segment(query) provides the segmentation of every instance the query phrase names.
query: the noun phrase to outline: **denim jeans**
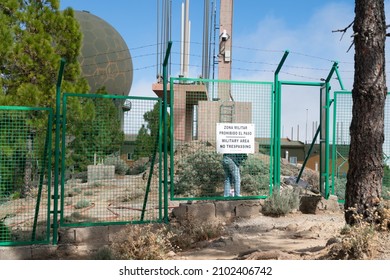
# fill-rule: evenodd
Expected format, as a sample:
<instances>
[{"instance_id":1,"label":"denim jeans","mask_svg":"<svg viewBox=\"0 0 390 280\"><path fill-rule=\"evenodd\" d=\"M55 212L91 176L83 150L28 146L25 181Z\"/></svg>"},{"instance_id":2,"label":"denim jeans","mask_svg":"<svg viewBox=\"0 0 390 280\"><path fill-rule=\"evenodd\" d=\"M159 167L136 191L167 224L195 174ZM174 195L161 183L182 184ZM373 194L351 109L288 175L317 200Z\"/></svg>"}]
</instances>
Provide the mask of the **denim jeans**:
<instances>
[{"instance_id":1,"label":"denim jeans","mask_svg":"<svg viewBox=\"0 0 390 280\"><path fill-rule=\"evenodd\" d=\"M234 188L234 196L240 196L240 185L241 181L240 174L239 166L237 166L231 158L223 156L223 167L225 172L224 191L224 197L226 197L230 196L231 184L233 184Z\"/></svg>"}]
</instances>

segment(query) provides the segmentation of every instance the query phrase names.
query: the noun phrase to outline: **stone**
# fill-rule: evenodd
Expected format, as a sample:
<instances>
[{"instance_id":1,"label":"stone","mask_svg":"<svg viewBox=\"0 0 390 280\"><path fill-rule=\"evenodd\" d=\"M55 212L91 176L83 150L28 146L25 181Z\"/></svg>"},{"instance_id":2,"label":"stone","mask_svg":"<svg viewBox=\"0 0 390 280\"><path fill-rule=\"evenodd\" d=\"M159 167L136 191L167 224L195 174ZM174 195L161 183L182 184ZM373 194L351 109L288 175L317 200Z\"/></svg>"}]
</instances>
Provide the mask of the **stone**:
<instances>
[{"instance_id":1,"label":"stone","mask_svg":"<svg viewBox=\"0 0 390 280\"><path fill-rule=\"evenodd\" d=\"M236 206L235 211L235 216L237 217L241 217L246 218L254 216L259 215L260 211L261 211L261 207L260 203L252 202L251 202L247 201L249 202L244 202Z\"/></svg>"},{"instance_id":2,"label":"stone","mask_svg":"<svg viewBox=\"0 0 390 280\"><path fill-rule=\"evenodd\" d=\"M200 220L205 222L214 221L216 220L215 210L215 206L214 203L195 203L197 204L192 204L187 206L187 212L188 218L189 220L194 219Z\"/></svg>"},{"instance_id":3,"label":"stone","mask_svg":"<svg viewBox=\"0 0 390 280\"><path fill-rule=\"evenodd\" d=\"M302 196L300 199L300 205L299 209L302 213L307 214L316 214L318 207L317 207L322 198L321 196Z\"/></svg>"}]
</instances>

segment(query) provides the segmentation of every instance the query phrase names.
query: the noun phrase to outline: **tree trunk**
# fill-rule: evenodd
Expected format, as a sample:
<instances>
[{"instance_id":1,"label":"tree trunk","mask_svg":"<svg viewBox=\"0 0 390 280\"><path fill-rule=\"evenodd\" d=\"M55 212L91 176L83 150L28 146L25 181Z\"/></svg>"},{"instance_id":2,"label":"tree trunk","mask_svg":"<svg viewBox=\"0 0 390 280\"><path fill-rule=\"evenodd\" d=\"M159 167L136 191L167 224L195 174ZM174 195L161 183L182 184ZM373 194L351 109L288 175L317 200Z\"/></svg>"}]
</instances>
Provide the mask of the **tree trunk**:
<instances>
[{"instance_id":1,"label":"tree trunk","mask_svg":"<svg viewBox=\"0 0 390 280\"><path fill-rule=\"evenodd\" d=\"M386 28L384 8L384 0L355 0L354 38L355 50L355 67L354 84L352 92L353 104L350 131L351 138L349 158L349 167L347 178L345 208L345 218L347 223L351 225L357 222L355 214L362 215L364 220L371 221L373 207L377 206L381 193L383 173L384 114L384 108L387 93L385 71L385 50Z\"/></svg>"}]
</instances>

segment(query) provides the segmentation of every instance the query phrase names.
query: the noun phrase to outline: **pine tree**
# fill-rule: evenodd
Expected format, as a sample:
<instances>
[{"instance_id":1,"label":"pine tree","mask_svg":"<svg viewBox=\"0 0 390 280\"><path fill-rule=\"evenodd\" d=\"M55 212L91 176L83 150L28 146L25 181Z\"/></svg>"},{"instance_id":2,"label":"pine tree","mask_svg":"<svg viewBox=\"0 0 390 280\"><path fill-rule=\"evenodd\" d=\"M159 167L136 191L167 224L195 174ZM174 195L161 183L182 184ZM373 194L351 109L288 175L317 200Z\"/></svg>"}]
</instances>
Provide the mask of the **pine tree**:
<instances>
[{"instance_id":1,"label":"pine tree","mask_svg":"<svg viewBox=\"0 0 390 280\"><path fill-rule=\"evenodd\" d=\"M351 141L349 159L349 167L347 178L345 207L346 211L345 217L348 224L356 223L356 214L362 215L365 220L372 220L373 208L380 202L382 180L384 172L383 167L384 118L384 109L387 92L385 70L385 50L386 26L383 0L355 0L355 19L353 27L354 33L355 57L355 69L354 84L352 94L353 101L352 116L352 122L350 128Z\"/></svg>"},{"instance_id":2,"label":"pine tree","mask_svg":"<svg viewBox=\"0 0 390 280\"><path fill-rule=\"evenodd\" d=\"M86 92L88 88L87 83L80 75L81 71L77 58L80 52L82 37L78 24L74 17L72 8L59 12L59 0L44 0L40 1L32 0L23 1L15 0L3 0L0 5L0 105L18 105L40 107L55 107L55 89L58 73L59 62L61 58L65 58L67 62L63 87L65 91L80 92Z\"/></svg>"},{"instance_id":3,"label":"pine tree","mask_svg":"<svg viewBox=\"0 0 390 280\"><path fill-rule=\"evenodd\" d=\"M1 0L0 5L0 105L14 105L34 107L46 107L55 108L55 88L57 80L60 59L64 58L67 62L63 83L63 90L73 92L87 92L88 88L87 81L81 77L81 69L77 59L80 52L82 37L78 23L74 17L72 8L59 12L59 0ZM11 180L2 183L1 189L9 193L16 191L20 191L22 195L31 187L32 175L32 143L38 143L38 149L42 156L44 147L48 119L47 115L35 113L31 116L19 120L19 127L27 127L31 130L26 132L27 137L16 146L8 142L2 146L4 152L0 155L2 159L0 166L3 174L8 174ZM11 169L17 162L23 164L19 167L24 169L22 176L16 175ZM5 132L14 130L15 121L2 124ZM24 178L23 189L17 189L14 183L17 178ZM84 111L79 103L75 102L71 104L76 112ZM4 184L8 182L12 185L12 190ZM72 118L81 118L82 114L76 115Z\"/></svg>"}]
</instances>

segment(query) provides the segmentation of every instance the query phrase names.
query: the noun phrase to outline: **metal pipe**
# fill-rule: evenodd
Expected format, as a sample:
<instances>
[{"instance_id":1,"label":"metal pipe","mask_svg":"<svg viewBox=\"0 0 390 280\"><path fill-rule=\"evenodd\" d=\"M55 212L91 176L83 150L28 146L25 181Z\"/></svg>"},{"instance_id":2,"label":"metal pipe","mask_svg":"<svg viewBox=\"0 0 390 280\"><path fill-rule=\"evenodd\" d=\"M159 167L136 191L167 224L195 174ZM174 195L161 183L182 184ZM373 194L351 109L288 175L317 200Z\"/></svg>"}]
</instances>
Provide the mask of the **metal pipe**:
<instances>
[{"instance_id":1,"label":"metal pipe","mask_svg":"<svg viewBox=\"0 0 390 280\"><path fill-rule=\"evenodd\" d=\"M208 56L209 58L209 12L210 0L205 0L204 3L204 14L203 35L203 44L202 49L203 47L202 56L202 78L208 79L209 77L208 78L209 72L208 74L209 61Z\"/></svg>"},{"instance_id":2,"label":"metal pipe","mask_svg":"<svg viewBox=\"0 0 390 280\"><path fill-rule=\"evenodd\" d=\"M66 61L63 57L60 61L60 66L58 74L57 82L56 87L56 116L55 139L55 157L54 180L54 189L53 222L53 245L57 245L58 225L58 197L59 167L59 163L60 135L61 105L61 87L64 69Z\"/></svg>"},{"instance_id":3,"label":"metal pipe","mask_svg":"<svg viewBox=\"0 0 390 280\"><path fill-rule=\"evenodd\" d=\"M167 76L167 65L171 50L172 44L169 40L164 60L163 67L163 109L162 115L163 119L163 133L164 155L164 222L168 223L168 168L166 168L168 165L168 132L167 123L168 125L167 118L167 85L168 81Z\"/></svg>"},{"instance_id":4,"label":"metal pipe","mask_svg":"<svg viewBox=\"0 0 390 280\"><path fill-rule=\"evenodd\" d=\"M184 3L182 3L181 6L181 30L180 55L180 76L183 76L184 74Z\"/></svg>"},{"instance_id":5,"label":"metal pipe","mask_svg":"<svg viewBox=\"0 0 390 280\"><path fill-rule=\"evenodd\" d=\"M325 83L317 82L308 82L292 81L281 81L279 82L283 85L289 85L306 86L320 86L320 87L325 85Z\"/></svg>"},{"instance_id":6,"label":"metal pipe","mask_svg":"<svg viewBox=\"0 0 390 280\"><path fill-rule=\"evenodd\" d=\"M345 90L340 74L338 70L338 64L335 70L335 72L337 76L337 78L339 82L340 86L342 90Z\"/></svg>"},{"instance_id":7,"label":"metal pipe","mask_svg":"<svg viewBox=\"0 0 390 280\"><path fill-rule=\"evenodd\" d=\"M183 62L183 76L186 77L188 76L188 54L187 56L189 40L188 36L189 26L189 0L186 0L185 2L185 6L184 25L184 43Z\"/></svg>"},{"instance_id":8,"label":"metal pipe","mask_svg":"<svg viewBox=\"0 0 390 280\"><path fill-rule=\"evenodd\" d=\"M317 130L313 140L309 149L308 153L305 158L304 162L297 178L296 181L297 185L299 182L306 165L310 155L315 143L320 132L320 125Z\"/></svg>"}]
</instances>

